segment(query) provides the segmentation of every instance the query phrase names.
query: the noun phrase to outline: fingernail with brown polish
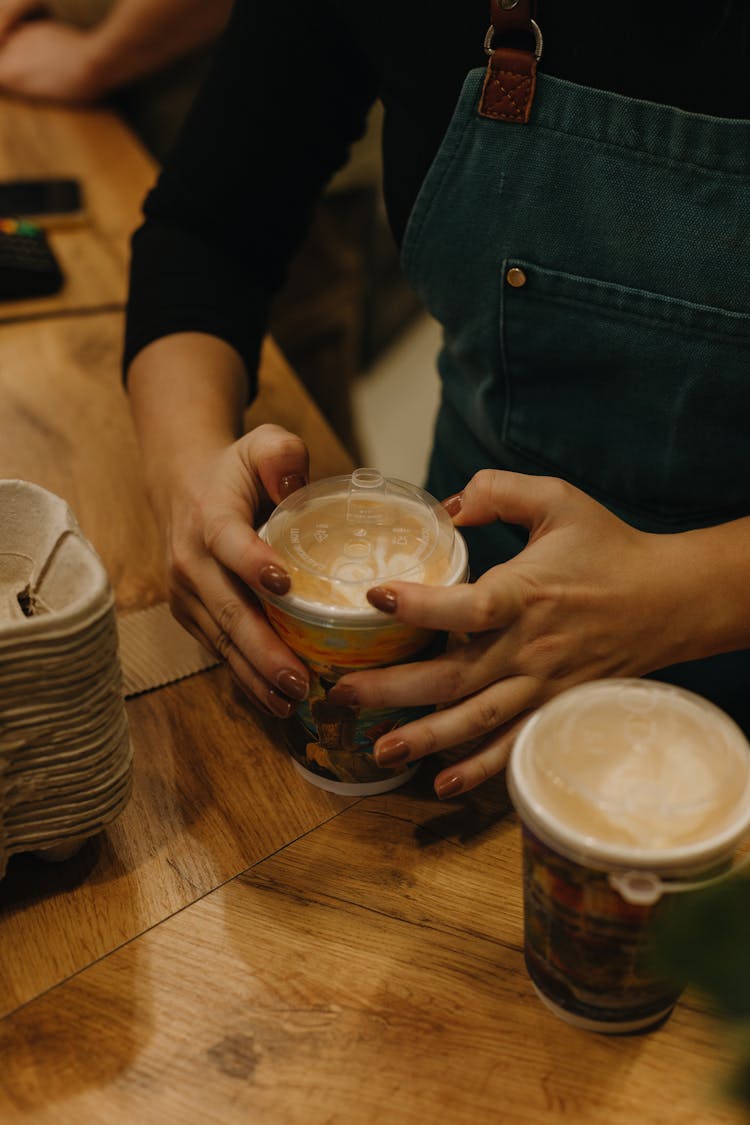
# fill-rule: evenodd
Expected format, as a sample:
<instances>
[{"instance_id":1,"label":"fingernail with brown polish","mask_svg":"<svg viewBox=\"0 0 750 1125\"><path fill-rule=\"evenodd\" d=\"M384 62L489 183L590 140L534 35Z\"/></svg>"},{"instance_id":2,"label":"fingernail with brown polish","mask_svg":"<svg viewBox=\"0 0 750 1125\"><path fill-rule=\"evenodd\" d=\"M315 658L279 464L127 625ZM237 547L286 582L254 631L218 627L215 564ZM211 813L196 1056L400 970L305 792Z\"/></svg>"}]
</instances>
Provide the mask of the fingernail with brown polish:
<instances>
[{"instance_id":1,"label":"fingernail with brown polish","mask_svg":"<svg viewBox=\"0 0 750 1125\"><path fill-rule=\"evenodd\" d=\"M376 609L389 614L394 614L397 609L397 599L396 595L392 590L382 587L375 587L367 591L367 599Z\"/></svg>"},{"instance_id":2,"label":"fingernail with brown polish","mask_svg":"<svg viewBox=\"0 0 750 1125\"><path fill-rule=\"evenodd\" d=\"M293 710L294 706L290 701L282 696L272 688L269 688L266 694L266 702L268 707L272 710L274 714L282 718L286 718L290 716Z\"/></svg>"},{"instance_id":3,"label":"fingernail with brown polish","mask_svg":"<svg viewBox=\"0 0 750 1125\"><path fill-rule=\"evenodd\" d=\"M301 488L306 486L308 482L302 474L290 474L281 478L279 485L279 492L282 500Z\"/></svg>"},{"instance_id":4,"label":"fingernail with brown polish","mask_svg":"<svg viewBox=\"0 0 750 1125\"><path fill-rule=\"evenodd\" d=\"M464 494L463 492L453 495L442 502L444 508L451 517L455 517L462 509L464 500Z\"/></svg>"},{"instance_id":5,"label":"fingernail with brown polish","mask_svg":"<svg viewBox=\"0 0 750 1125\"><path fill-rule=\"evenodd\" d=\"M359 705L359 700L355 688L348 685L336 684L327 694L327 700L337 706L344 706L355 707Z\"/></svg>"},{"instance_id":6,"label":"fingernail with brown polish","mask_svg":"<svg viewBox=\"0 0 750 1125\"><path fill-rule=\"evenodd\" d=\"M296 700L302 700L306 698L309 688L308 682L300 675L296 672L291 670L285 669L280 672L276 678L276 682L279 688L288 696Z\"/></svg>"},{"instance_id":7,"label":"fingernail with brown polish","mask_svg":"<svg viewBox=\"0 0 750 1125\"><path fill-rule=\"evenodd\" d=\"M259 579L262 586L268 591L277 595L282 595L288 592L292 583L289 575L279 567L273 564L267 564L259 571Z\"/></svg>"},{"instance_id":8,"label":"fingernail with brown polish","mask_svg":"<svg viewBox=\"0 0 750 1125\"><path fill-rule=\"evenodd\" d=\"M435 784L435 789L437 796L442 800L455 796L461 793L463 789L463 780L459 777L455 775Z\"/></svg>"},{"instance_id":9,"label":"fingernail with brown polish","mask_svg":"<svg viewBox=\"0 0 750 1125\"><path fill-rule=\"evenodd\" d=\"M393 768L406 763L409 759L410 755L410 749L407 743L401 739L397 741L380 746L374 752L375 759L378 766Z\"/></svg>"}]
</instances>

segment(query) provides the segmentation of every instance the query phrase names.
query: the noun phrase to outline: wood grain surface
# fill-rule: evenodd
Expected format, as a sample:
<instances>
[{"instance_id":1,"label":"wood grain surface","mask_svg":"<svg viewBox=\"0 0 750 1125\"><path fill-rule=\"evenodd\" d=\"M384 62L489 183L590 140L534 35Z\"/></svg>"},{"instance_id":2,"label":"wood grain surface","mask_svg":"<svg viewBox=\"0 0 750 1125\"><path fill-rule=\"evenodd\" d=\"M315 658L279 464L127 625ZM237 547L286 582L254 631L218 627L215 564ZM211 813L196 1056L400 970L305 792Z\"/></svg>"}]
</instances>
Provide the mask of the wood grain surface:
<instances>
[{"instance_id":1,"label":"wood grain surface","mask_svg":"<svg viewBox=\"0 0 750 1125\"><path fill-rule=\"evenodd\" d=\"M569 1029L537 1002L523 968L518 832L499 784L454 810L438 805L424 784L413 783L408 793L362 801L6 1020L0 1033L5 1069L0 1108L2 1121L76 1122L96 1119L106 1105L108 1122L279 1122L310 1125L368 1122L534 1123L558 1121L620 1125L705 1125L739 1123L742 1116L717 1097L722 1048L705 1016L683 1002L665 1027L649 1036L612 1039Z\"/></svg>"},{"instance_id":2,"label":"wood grain surface","mask_svg":"<svg viewBox=\"0 0 750 1125\"><path fill-rule=\"evenodd\" d=\"M12 857L0 889L0 1014L6 1014L148 929L320 823L352 801L331 796L304 783L281 748L280 723L264 719L234 691L222 668L130 700L127 707L134 752L134 794L123 816L64 865L52 865L28 855Z\"/></svg>"},{"instance_id":3,"label":"wood grain surface","mask_svg":"<svg viewBox=\"0 0 750 1125\"><path fill-rule=\"evenodd\" d=\"M135 142L124 125L111 112L95 108L77 109L33 106L0 97L0 179L72 177L81 181L85 210L79 221L41 220L48 229L50 241L66 279L63 290L53 297L17 302L0 302L0 323L21 318L37 318L51 312L72 312L123 306L126 294L130 235L138 223L142 201L156 177L156 165L142 147Z\"/></svg>"}]
</instances>

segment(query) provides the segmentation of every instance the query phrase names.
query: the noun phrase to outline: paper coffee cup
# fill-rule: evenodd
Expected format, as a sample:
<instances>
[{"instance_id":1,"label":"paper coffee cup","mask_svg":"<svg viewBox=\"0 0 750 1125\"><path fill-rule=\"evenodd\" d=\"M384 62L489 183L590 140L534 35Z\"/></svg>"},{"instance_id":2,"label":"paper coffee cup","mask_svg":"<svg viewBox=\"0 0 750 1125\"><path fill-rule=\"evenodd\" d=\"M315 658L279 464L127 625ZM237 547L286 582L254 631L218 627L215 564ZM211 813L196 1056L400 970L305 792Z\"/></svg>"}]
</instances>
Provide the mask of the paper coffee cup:
<instances>
[{"instance_id":1,"label":"paper coffee cup","mask_svg":"<svg viewBox=\"0 0 750 1125\"><path fill-rule=\"evenodd\" d=\"M429 710L424 708L355 709L330 703L327 692L347 672L425 658L439 637L434 632L399 623L370 606L365 595L372 586L396 579L448 586L467 579L467 550L443 506L427 493L411 484L382 476L376 469L358 469L350 476L331 477L298 490L279 505L259 534L278 552L293 580L290 592L282 597L263 594L265 612L274 629L310 669L311 689L307 700L297 708L300 724L289 740L295 766L315 785L339 793L365 795L397 788L411 777L417 767L398 771L378 767L372 754L377 738Z\"/></svg>"},{"instance_id":2,"label":"paper coffee cup","mask_svg":"<svg viewBox=\"0 0 750 1125\"><path fill-rule=\"evenodd\" d=\"M716 706L694 694L657 681L614 679L576 686L547 703L523 726L508 767L508 787L523 830L525 953L528 972L542 1001L567 1022L593 1030L618 1033L645 1029L666 1019L680 993L651 969L653 933L667 893L692 887L729 869L739 843L750 830L750 748L740 728Z\"/></svg>"}]
</instances>

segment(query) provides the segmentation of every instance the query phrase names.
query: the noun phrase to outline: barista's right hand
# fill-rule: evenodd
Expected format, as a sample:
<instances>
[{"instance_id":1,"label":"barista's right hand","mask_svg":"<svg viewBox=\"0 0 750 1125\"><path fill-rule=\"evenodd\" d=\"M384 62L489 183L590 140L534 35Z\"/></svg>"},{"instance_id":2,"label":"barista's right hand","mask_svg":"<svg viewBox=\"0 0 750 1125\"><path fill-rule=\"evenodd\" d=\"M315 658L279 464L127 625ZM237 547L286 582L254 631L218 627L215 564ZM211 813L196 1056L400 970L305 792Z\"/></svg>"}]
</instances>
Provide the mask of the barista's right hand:
<instances>
[{"instance_id":1,"label":"barista's right hand","mask_svg":"<svg viewBox=\"0 0 750 1125\"><path fill-rule=\"evenodd\" d=\"M295 702L305 698L309 686L308 673L300 661L271 629L253 591L283 594L290 588L290 579L277 555L260 539L254 530L275 505L308 480L308 453L302 440L277 425L262 425L221 450L204 456L153 497L166 540L170 607L175 616L191 634L229 665L235 681L268 712L285 718L293 712Z\"/></svg>"}]
</instances>

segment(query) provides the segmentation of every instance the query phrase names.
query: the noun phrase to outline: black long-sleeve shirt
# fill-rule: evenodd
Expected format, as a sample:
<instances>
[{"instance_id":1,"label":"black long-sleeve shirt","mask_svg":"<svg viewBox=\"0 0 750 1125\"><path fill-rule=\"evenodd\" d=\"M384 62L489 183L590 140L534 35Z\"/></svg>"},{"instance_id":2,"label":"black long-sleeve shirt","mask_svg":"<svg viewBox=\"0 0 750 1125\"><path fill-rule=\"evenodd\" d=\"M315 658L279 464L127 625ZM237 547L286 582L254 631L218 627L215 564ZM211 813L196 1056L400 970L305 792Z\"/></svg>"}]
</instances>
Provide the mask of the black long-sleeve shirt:
<instances>
[{"instance_id":1,"label":"black long-sleeve shirt","mask_svg":"<svg viewBox=\"0 0 750 1125\"><path fill-rule=\"evenodd\" d=\"M351 144L363 131L367 114L376 97L384 103L383 161L385 199L394 236L399 244L413 203L448 124L468 70L486 63L482 42L489 23L488 0L437 0L421 4L404 0L382 0L376 5L330 0L238 0L209 77L199 94L180 138L144 208L145 222L135 236L124 363L150 341L177 331L203 331L219 336L240 351L252 381L270 300L281 285L288 262L304 234L316 200L335 171L344 164ZM750 6L746 0L576 0L540 0L539 22L545 38L540 70L581 84L716 116L750 118Z\"/></svg>"}]
</instances>

